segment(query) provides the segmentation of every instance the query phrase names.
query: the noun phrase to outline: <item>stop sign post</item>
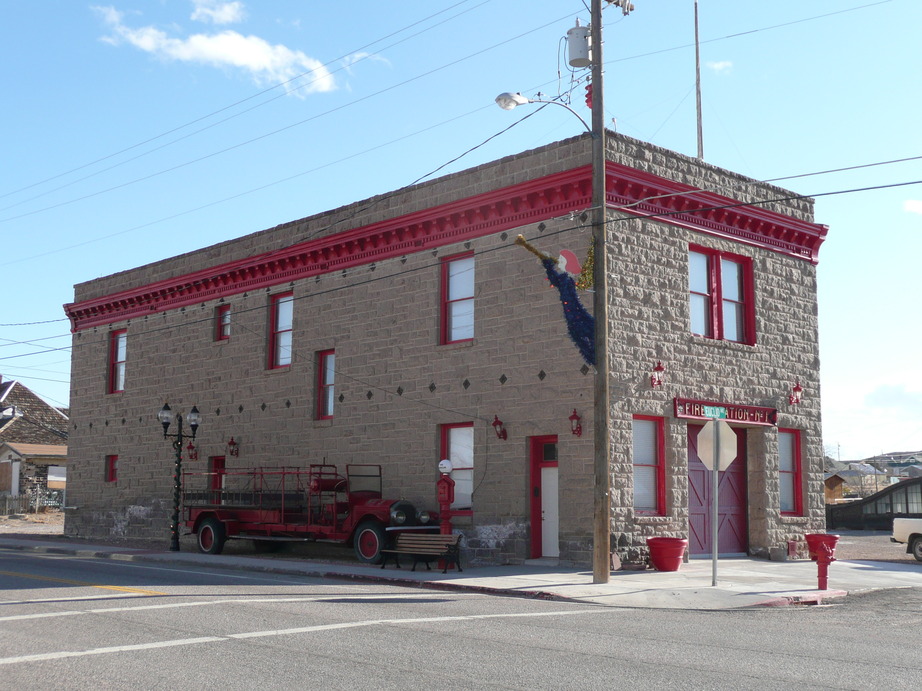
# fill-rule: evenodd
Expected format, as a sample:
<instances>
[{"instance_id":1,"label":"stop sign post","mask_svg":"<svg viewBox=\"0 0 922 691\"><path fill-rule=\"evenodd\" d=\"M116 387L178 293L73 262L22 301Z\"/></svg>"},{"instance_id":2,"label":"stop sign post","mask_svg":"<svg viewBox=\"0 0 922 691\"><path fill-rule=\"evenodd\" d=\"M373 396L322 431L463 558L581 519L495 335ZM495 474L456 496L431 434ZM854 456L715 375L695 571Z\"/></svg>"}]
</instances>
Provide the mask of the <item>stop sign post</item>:
<instances>
[{"instance_id":1,"label":"stop sign post","mask_svg":"<svg viewBox=\"0 0 922 691\"><path fill-rule=\"evenodd\" d=\"M717 586L718 532L718 471L725 471L737 457L736 434L726 421L716 418L724 408L713 408L714 419L709 420L700 431L698 437L698 456L702 463L711 471L712 481L711 504L712 573L712 586Z\"/></svg>"}]
</instances>

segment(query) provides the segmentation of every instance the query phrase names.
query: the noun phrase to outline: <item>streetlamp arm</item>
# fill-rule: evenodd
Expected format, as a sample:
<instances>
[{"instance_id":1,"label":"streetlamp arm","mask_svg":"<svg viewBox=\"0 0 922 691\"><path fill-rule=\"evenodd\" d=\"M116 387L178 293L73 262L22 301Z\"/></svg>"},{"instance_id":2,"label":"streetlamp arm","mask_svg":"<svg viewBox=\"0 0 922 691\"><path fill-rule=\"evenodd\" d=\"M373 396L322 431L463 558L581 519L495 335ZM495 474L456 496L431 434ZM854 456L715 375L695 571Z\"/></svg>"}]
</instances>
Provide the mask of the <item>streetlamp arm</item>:
<instances>
[{"instance_id":1,"label":"streetlamp arm","mask_svg":"<svg viewBox=\"0 0 922 691\"><path fill-rule=\"evenodd\" d=\"M499 106L505 110L511 110L517 106L532 103L553 104L564 108L577 117L589 133L593 135L593 130L581 116L570 106L560 101L539 99L530 99L524 96L520 93L505 92L496 97L495 101Z\"/></svg>"}]
</instances>

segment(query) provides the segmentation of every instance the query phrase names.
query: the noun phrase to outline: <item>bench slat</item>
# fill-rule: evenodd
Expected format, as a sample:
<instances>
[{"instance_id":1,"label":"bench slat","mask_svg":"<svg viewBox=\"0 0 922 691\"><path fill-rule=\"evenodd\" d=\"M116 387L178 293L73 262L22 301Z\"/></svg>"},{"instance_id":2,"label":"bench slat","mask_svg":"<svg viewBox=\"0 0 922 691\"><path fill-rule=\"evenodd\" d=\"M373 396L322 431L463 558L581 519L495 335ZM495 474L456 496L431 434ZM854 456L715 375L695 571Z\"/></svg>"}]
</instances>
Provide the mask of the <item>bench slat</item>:
<instances>
[{"instance_id":1,"label":"bench slat","mask_svg":"<svg viewBox=\"0 0 922 691\"><path fill-rule=\"evenodd\" d=\"M453 534L399 533L397 537L393 548L381 550L384 555L382 569L387 565L387 555L394 554L396 565L399 569L399 554L410 555L414 560L413 571L419 561L425 562L428 570L430 561L440 559L444 561L443 573L447 572L448 565L454 563L461 572L459 546L461 534Z\"/></svg>"}]
</instances>

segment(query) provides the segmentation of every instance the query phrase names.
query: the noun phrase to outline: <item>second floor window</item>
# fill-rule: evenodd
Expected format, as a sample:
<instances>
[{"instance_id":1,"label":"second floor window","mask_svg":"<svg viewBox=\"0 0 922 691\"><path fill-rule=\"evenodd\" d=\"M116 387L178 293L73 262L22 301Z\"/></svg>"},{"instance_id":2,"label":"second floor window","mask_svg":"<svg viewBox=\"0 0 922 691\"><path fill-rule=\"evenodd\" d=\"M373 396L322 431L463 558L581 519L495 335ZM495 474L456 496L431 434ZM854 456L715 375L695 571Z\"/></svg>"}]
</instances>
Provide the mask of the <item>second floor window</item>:
<instances>
[{"instance_id":1,"label":"second floor window","mask_svg":"<svg viewBox=\"0 0 922 691\"><path fill-rule=\"evenodd\" d=\"M125 387L125 380L127 349L127 330L118 330L110 333L109 352L108 393L116 393L124 391Z\"/></svg>"},{"instance_id":2,"label":"second floor window","mask_svg":"<svg viewBox=\"0 0 922 691\"><path fill-rule=\"evenodd\" d=\"M230 305L220 305L216 308L215 315L215 341L229 340L231 331L231 318Z\"/></svg>"},{"instance_id":3,"label":"second floor window","mask_svg":"<svg viewBox=\"0 0 922 691\"><path fill-rule=\"evenodd\" d=\"M291 364L292 356L293 294L285 293L272 296L270 308L269 369L287 367Z\"/></svg>"},{"instance_id":4,"label":"second floor window","mask_svg":"<svg viewBox=\"0 0 922 691\"><path fill-rule=\"evenodd\" d=\"M755 343L755 326L752 269L751 262L748 258L698 247L691 247L689 253L689 282L691 330L693 334L715 339L751 344Z\"/></svg>"},{"instance_id":5,"label":"second floor window","mask_svg":"<svg viewBox=\"0 0 922 691\"><path fill-rule=\"evenodd\" d=\"M475 291L474 270L474 255L466 255L459 257L450 257L443 260L441 282L441 335L440 342L444 344L474 339L474 295Z\"/></svg>"},{"instance_id":6,"label":"second floor window","mask_svg":"<svg viewBox=\"0 0 922 691\"><path fill-rule=\"evenodd\" d=\"M335 350L327 350L319 353L317 358L318 368L318 384L317 419L329 419L333 417L334 410Z\"/></svg>"}]
</instances>

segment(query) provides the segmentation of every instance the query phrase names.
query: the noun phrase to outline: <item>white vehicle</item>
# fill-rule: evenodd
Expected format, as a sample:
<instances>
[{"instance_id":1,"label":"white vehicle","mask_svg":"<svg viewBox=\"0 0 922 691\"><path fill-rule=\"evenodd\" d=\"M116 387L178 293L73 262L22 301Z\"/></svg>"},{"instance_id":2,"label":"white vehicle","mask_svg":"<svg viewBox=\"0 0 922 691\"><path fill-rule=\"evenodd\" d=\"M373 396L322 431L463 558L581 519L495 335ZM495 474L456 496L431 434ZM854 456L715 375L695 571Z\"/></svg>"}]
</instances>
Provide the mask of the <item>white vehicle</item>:
<instances>
[{"instance_id":1,"label":"white vehicle","mask_svg":"<svg viewBox=\"0 0 922 691\"><path fill-rule=\"evenodd\" d=\"M893 530L891 538L892 542L907 544L907 553L912 553L916 560L922 561L922 518L895 518L893 524Z\"/></svg>"}]
</instances>

